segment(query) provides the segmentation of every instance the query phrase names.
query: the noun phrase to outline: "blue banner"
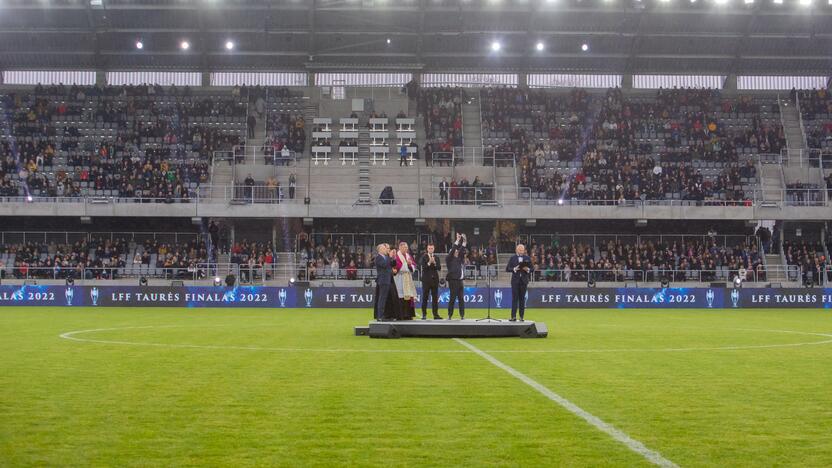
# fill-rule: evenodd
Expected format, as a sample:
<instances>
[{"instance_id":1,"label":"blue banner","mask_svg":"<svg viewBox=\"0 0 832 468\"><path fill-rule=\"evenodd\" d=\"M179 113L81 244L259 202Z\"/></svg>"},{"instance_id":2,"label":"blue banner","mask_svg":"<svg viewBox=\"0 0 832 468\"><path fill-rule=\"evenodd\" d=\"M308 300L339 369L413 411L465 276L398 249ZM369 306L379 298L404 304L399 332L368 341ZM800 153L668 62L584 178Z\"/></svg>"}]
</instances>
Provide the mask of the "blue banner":
<instances>
[{"instance_id":1,"label":"blue banner","mask_svg":"<svg viewBox=\"0 0 832 468\"><path fill-rule=\"evenodd\" d=\"M254 307L277 308L372 308L374 300L374 288L370 287L209 287L74 286L14 285L1 285L0 290L0 306L183 307ZM832 289L784 289L762 288L740 289L716 288L554 288L529 288L527 295L527 308L800 308L832 308ZM511 288L496 288L468 287L463 291L467 308L511 309ZM440 306L446 307L450 295L446 288L440 288Z\"/></svg>"}]
</instances>

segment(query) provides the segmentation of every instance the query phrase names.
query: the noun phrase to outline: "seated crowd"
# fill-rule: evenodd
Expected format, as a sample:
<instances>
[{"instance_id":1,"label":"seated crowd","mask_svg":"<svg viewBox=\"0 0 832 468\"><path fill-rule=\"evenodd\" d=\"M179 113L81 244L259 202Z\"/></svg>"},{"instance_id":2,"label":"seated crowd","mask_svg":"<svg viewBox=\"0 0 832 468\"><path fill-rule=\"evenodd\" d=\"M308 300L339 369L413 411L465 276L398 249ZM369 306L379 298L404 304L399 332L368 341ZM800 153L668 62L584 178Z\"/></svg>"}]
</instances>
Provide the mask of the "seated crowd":
<instances>
[{"instance_id":1,"label":"seated crowd","mask_svg":"<svg viewBox=\"0 0 832 468\"><path fill-rule=\"evenodd\" d=\"M823 149L832 151L832 94L826 89L813 89L815 90L797 91L793 91L793 95L797 95L799 100L800 108L804 122L807 142L809 148Z\"/></svg>"},{"instance_id":2,"label":"seated crowd","mask_svg":"<svg viewBox=\"0 0 832 468\"><path fill-rule=\"evenodd\" d=\"M594 246L582 243L572 244L531 245L529 251L536 269L535 279L545 281L616 281L635 280L658 281L665 277L671 281L683 281L687 280L706 281L732 278L738 274L748 280L765 280L765 271L762 256L755 245L738 244L732 247L719 246L715 241L707 239L703 241L685 241L661 243L648 241L637 243L627 243L619 241L611 241L605 244Z\"/></svg>"},{"instance_id":3,"label":"seated crowd","mask_svg":"<svg viewBox=\"0 0 832 468\"><path fill-rule=\"evenodd\" d=\"M793 265L799 267L802 274L804 282L809 280L814 283L818 283L827 266L827 259L825 258L823 245L819 242L795 241L786 240L782 244L783 254L788 265Z\"/></svg>"},{"instance_id":4,"label":"seated crowd","mask_svg":"<svg viewBox=\"0 0 832 468\"><path fill-rule=\"evenodd\" d=\"M373 236L368 234L366 239L359 236L355 240L355 246L349 243L346 236L338 234L327 236L317 243L308 233L300 233L297 244L299 260L307 266L306 273L309 280L334 277L345 279L375 278L374 260L376 253ZM496 242L492 239L487 246L468 246L465 259L466 270L478 278L482 276L481 267L497 265ZM442 241L435 241L435 252L444 264L444 257L452 245L450 237L437 232L431 237ZM418 260L427 250L427 241L417 242L414 235L409 244L409 252Z\"/></svg>"},{"instance_id":5,"label":"seated crowd","mask_svg":"<svg viewBox=\"0 0 832 468\"><path fill-rule=\"evenodd\" d=\"M228 150L239 144L246 108L239 98L213 94L196 94L186 87L135 86L93 87L40 86L30 93L9 93L2 98L11 126L11 138L0 138L0 196L31 196L71 197L97 195L126 197L141 196L169 201L190 199L199 184L208 181L210 160L215 151Z\"/></svg>"},{"instance_id":6,"label":"seated crowd","mask_svg":"<svg viewBox=\"0 0 832 468\"><path fill-rule=\"evenodd\" d=\"M434 153L452 153L454 147L463 146L462 123L462 110L463 90L459 88L444 87L440 88L419 88L417 99L417 110L422 117L426 136L425 156L429 163Z\"/></svg>"},{"instance_id":7,"label":"seated crowd","mask_svg":"<svg viewBox=\"0 0 832 468\"><path fill-rule=\"evenodd\" d=\"M483 127L494 150L513 152L520 168L521 186L529 188L536 198L622 202L641 199L656 200L671 198L686 200L749 203L757 175L752 159L739 156L760 153L779 153L785 146L784 129L766 112L778 112L771 104L759 104L746 95L735 99L722 98L717 90L659 90L653 99L641 100L623 95L619 89L608 89L596 113L588 113L587 108L592 100L582 90L559 96L516 87L483 91Z\"/></svg>"},{"instance_id":8,"label":"seated crowd","mask_svg":"<svg viewBox=\"0 0 832 468\"><path fill-rule=\"evenodd\" d=\"M36 278L49 279L116 279L127 276L158 276L168 278L205 278L205 268L199 269L198 265L208 262L207 248L203 242L192 241L179 245L175 245L149 240L140 245L128 243L125 239L94 238L69 244L49 244L29 242L25 244L3 245L0 249L0 258L6 259L7 264L0 266L0 270L18 279Z\"/></svg>"}]
</instances>

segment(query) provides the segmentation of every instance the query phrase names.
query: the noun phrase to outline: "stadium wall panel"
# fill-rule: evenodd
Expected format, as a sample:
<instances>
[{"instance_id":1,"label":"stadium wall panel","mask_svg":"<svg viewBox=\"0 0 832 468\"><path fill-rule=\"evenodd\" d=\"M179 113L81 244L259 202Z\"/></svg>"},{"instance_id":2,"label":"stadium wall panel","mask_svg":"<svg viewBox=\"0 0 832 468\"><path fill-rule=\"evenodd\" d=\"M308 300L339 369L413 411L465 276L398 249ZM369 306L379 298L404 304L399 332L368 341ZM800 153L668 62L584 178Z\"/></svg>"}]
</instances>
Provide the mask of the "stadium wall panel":
<instances>
[{"instance_id":1,"label":"stadium wall panel","mask_svg":"<svg viewBox=\"0 0 832 468\"><path fill-rule=\"evenodd\" d=\"M31 306L146 307L317 308L372 308L374 289L370 287L209 287L78 286L4 285L0 287L0 306ZM785 289L763 288L734 289L724 288L575 288L535 287L528 291L528 308L701 308L832 308L832 288ZM497 309L511 309L511 288L466 287L465 292L466 306L470 309L491 307ZM447 304L449 294L447 288L440 288L440 304Z\"/></svg>"}]
</instances>

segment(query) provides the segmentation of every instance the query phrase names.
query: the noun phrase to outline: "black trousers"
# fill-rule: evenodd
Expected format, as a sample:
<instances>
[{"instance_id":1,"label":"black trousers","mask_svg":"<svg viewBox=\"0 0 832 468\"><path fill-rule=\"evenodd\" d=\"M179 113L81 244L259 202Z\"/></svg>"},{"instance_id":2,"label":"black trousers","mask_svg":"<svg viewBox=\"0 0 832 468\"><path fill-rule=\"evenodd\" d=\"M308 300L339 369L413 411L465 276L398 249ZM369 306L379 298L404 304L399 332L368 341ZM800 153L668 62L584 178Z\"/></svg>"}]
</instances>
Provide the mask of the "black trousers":
<instances>
[{"instance_id":1,"label":"black trousers","mask_svg":"<svg viewBox=\"0 0 832 468\"><path fill-rule=\"evenodd\" d=\"M520 319L523 321L525 309L525 297L528 285L529 284L517 281L512 281L512 305L511 318L515 320L519 308Z\"/></svg>"},{"instance_id":2,"label":"black trousers","mask_svg":"<svg viewBox=\"0 0 832 468\"><path fill-rule=\"evenodd\" d=\"M438 282L422 282L422 315L424 318L427 314L428 297L431 297L432 312L435 319L438 315Z\"/></svg>"},{"instance_id":3,"label":"black trousers","mask_svg":"<svg viewBox=\"0 0 832 468\"><path fill-rule=\"evenodd\" d=\"M386 284L382 285L378 285L378 297L376 298L375 317L373 317L377 320L382 320L384 316L386 303L388 294L390 289L390 284Z\"/></svg>"},{"instance_id":4,"label":"black trousers","mask_svg":"<svg viewBox=\"0 0 832 468\"><path fill-rule=\"evenodd\" d=\"M455 303L458 302L459 306L459 313L461 318L464 318L465 307L464 298L464 288L462 280L448 280L448 283L450 291L448 307L448 315L450 319L453 315Z\"/></svg>"}]
</instances>

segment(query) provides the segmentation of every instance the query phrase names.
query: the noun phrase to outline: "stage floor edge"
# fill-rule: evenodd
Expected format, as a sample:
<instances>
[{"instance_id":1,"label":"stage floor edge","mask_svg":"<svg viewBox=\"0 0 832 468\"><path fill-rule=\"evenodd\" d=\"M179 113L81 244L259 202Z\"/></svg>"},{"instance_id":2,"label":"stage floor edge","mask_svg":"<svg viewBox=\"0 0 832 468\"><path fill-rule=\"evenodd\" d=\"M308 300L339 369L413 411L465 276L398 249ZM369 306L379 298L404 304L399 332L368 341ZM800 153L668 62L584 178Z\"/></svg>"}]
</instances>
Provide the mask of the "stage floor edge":
<instances>
[{"instance_id":1,"label":"stage floor edge","mask_svg":"<svg viewBox=\"0 0 832 468\"><path fill-rule=\"evenodd\" d=\"M520 322L498 321L479 321L468 319L466 320L450 320L376 321L370 322L367 327L355 327L355 335L360 336L369 336L373 338L429 337L450 338L503 337L542 338L548 337L548 329L544 323L531 321Z\"/></svg>"}]
</instances>

